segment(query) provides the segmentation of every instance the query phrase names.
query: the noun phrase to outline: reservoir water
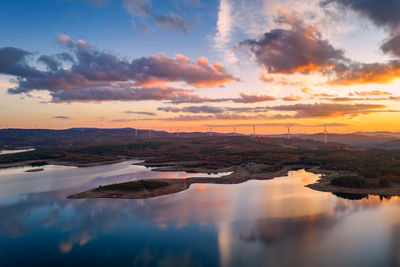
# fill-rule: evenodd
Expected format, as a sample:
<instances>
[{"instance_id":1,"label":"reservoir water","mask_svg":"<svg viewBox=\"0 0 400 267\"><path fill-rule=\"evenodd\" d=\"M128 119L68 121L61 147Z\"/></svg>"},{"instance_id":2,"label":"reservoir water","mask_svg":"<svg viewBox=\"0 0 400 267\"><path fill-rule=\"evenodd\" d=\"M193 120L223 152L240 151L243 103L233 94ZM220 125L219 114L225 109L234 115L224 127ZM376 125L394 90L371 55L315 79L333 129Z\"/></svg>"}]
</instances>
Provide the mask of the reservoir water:
<instances>
[{"instance_id":1,"label":"reservoir water","mask_svg":"<svg viewBox=\"0 0 400 267\"><path fill-rule=\"evenodd\" d=\"M0 169L0 266L214 266L400 266L400 199L396 197L386 198L371 196L353 200L310 189L304 186L316 181L319 176L302 170L290 172L287 176L263 181L249 181L242 184L232 185L197 184L180 193L144 200L104 199L70 200L67 195L105 184L147 178L185 178L201 174L188 174L184 172L155 172L143 166L133 165L134 161L84 168L56 166L43 166L41 172L27 172L31 167Z\"/></svg>"}]
</instances>

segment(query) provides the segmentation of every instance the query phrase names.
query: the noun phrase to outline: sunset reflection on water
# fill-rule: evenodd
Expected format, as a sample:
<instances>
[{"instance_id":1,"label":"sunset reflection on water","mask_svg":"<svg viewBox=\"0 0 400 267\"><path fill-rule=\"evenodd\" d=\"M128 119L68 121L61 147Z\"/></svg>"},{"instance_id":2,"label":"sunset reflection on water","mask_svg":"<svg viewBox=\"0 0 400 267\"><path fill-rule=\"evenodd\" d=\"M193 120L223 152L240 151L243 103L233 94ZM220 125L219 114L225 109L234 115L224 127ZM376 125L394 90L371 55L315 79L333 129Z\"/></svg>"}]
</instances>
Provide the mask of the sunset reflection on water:
<instances>
[{"instance_id":1,"label":"sunset reflection on water","mask_svg":"<svg viewBox=\"0 0 400 267\"><path fill-rule=\"evenodd\" d=\"M82 264L115 265L156 265L165 262L179 264L214 266L344 266L399 265L400 231L400 200L396 197L389 199L372 196L358 200L350 200L338 197L330 193L316 191L304 186L316 181L319 176L302 170L290 172L287 176L264 181L256 180L230 185L194 184L186 191L158 198L139 200L105 199L71 200L65 198L68 194L81 188L91 187L108 179L127 179L127 175L138 177L153 177L151 170L131 169L127 172L121 166L131 167L119 164L92 170L112 176L87 175L76 180L72 172L64 177L63 187L49 187L39 193L37 188L22 185L32 182L23 175L14 177L22 184L11 184L15 194L1 196L0 201L0 258L3 264L15 263L36 265L33 260L47 265L65 260L65 265L72 265L82 261L82 255L93 255L90 261ZM0 176L0 183L9 184L10 177ZM168 173L169 178L181 177L180 173ZM50 176L41 181L52 181ZM42 246L35 246L38 241ZM21 192L17 194L18 187Z\"/></svg>"}]
</instances>

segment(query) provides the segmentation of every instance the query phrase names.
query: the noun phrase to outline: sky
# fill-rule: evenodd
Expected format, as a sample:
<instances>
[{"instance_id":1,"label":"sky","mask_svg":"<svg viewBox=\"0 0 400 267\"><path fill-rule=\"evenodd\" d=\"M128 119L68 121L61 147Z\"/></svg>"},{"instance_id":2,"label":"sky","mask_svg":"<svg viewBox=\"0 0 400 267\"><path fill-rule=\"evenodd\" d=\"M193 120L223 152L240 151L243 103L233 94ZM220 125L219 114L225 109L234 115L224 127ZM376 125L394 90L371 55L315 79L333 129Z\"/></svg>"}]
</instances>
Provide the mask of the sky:
<instances>
[{"instance_id":1,"label":"sky","mask_svg":"<svg viewBox=\"0 0 400 267\"><path fill-rule=\"evenodd\" d=\"M113 128L128 127L169 131L206 131L210 128L219 132L252 133L254 124L259 134L286 133L289 125L293 133L320 133L325 125L329 132L343 133L361 131L400 131L400 4L400 0L222 0L218 1L196 0L31 0L0 1L0 128L39 128L62 129L76 127L92 127Z\"/></svg>"}]
</instances>

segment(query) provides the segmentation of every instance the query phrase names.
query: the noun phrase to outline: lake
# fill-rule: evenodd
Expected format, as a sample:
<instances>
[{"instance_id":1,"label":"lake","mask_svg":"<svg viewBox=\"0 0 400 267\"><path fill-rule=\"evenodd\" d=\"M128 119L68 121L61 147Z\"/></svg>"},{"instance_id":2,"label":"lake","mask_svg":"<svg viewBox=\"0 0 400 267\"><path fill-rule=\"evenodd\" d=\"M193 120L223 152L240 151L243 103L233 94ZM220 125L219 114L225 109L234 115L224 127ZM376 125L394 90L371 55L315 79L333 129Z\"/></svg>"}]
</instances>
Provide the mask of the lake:
<instances>
[{"instance_id":1,"label":"lake","mask_svg":"<svg viewBox=\"0 0 400 267\"><path fill-rule=\"evenodd\" d=\"M83 168L56 166L42 166L42 172L25 172L33 167L0 169L0 266L75 266L79 265L112 266L400 266L400 201L398 197L384 198L372 196L358 200L347 199L328 193L315 191L303 186L316 181L319 176L302 170L290 172L287 176L263 181L250 181L236 185L197 184L180 193L144 200L104 199L72 200L65 198L70 194L108 183L127 181L146 178L185 178L201 174L188 174L184 172L154 172L144 166L132 165L135 161Z\"/></svg>"}]
</instances>

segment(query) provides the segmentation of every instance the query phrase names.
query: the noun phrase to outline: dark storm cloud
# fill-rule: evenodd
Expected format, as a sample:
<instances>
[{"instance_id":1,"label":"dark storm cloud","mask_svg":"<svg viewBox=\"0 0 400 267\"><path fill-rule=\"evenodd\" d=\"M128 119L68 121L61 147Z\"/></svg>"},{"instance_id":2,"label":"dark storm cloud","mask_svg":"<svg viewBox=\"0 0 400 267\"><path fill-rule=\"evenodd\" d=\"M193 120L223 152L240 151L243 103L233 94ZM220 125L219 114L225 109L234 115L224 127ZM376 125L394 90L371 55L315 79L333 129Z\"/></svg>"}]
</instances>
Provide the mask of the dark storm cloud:
<instances>
[{"instance_id":1,"label":"dark storm cloud","mask_svg":"<svg viewBox=\"0 0 400 267\"><path fill-rule=\"evenodd\" d=\"M314 71L318 71L331 68L339 62L345 60L342 50L334 48L327 40L323 39L321 33L313 26L307 26L297 14L282 11L276 19L276 23L289 25L290 29L274 29L269 32L264 33L259 39L248 39L240 42L239 47L248 48L255 56L258 63L263 66L270 73L280 73L289 74L298 72L301 73L308 73Z\"/></svg>"}]
</instances>

